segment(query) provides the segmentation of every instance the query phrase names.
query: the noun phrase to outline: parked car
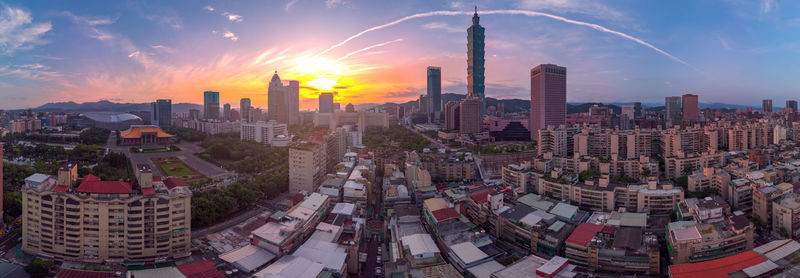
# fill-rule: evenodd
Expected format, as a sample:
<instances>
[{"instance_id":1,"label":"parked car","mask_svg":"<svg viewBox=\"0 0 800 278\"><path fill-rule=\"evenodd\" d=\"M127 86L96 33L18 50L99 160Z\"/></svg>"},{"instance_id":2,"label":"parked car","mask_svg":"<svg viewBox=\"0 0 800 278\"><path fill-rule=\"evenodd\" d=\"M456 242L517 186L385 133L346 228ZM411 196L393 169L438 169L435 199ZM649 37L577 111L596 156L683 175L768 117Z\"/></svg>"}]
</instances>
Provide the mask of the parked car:
<instances>
[{"instance_id":1,"label":"parked car","mask_svg":"<svg viewBox=\"0 0 800 278\"><path fill-rule=\"evenodd\" d=\"M377 264L381 264L382 263L382 259L380 255L378 255L376 260L377 262Z\"/></svg>"},{"instance_id":2,"label":"parked car","mask_svg":"<svg viewBox=\"0 0 800 278\"><path fill-rule=\"evenodd\" d=\"M377 276L381 276L382 272L381 268L380 267L376 267L375 271L375 275Z\"/></svg>"}]
</instances>

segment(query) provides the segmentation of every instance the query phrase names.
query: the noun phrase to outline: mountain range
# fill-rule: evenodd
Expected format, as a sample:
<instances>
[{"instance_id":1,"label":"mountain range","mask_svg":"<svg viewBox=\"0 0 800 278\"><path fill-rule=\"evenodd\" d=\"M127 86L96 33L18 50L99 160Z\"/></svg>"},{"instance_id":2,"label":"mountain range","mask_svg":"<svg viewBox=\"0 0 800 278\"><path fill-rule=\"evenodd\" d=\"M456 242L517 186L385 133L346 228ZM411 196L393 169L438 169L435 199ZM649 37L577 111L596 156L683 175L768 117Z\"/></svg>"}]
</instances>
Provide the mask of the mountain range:
<instances>
[{"instance_id":1,"label":"mountain range","mask_svg":"<svg viewBox=\"0 0 800 278\"><path fill-rule=\"evenodd\" d=\"M72 101L48 103L32 109L35 111L52 112L77 112L100 111L119 111L123 112L144 111L151 111L150 103L118 103L106 100L102 100L95 102L91 102L77 103ZM530 111L530 101L523 99L499 99L486 97L487 106L496 105L502 103L507 113L513 113L526 111ZM567 114L588 112L589 108L593 105L608 106L616 113L620 113L621 105L632 104L632 102L620 102L604 103L589 102L585 103L567 103ZM407 112L413 107L417 105L417 101L409 101L402 103L363 103L355 105L358 110L380 107L390 112L398 106L404 106ZM749 106L718 103L699 103L700 109L710 108L715 109L745 109ZM190 103L174 103L172 106L172 113L188 113L190 109L195 109L202 110L202 105ZM460 101L466 97L462 94L446 93L442 95L442 106L450 101ZM658 111L663 110L663 104L659 103L642 103L647 111ZM757 110L761 107L752 107Z\"/></svg>"}]
</instances>

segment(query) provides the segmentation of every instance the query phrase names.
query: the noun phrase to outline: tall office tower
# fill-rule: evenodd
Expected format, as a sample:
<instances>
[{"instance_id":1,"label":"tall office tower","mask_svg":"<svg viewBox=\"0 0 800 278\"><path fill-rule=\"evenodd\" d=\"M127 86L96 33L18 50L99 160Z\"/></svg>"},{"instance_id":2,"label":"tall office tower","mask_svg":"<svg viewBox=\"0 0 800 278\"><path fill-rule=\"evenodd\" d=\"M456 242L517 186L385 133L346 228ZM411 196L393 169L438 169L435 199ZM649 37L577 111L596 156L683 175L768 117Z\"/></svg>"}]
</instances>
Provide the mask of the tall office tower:
<instances>
[{"instance_id":1,"label":"tall office tower","mask_svg":"<svg viewBox=\"0 0 800 278\"><path fill-rule=\"evenodd\" d=\"M442 110L441 95L441 68L437 67L429 66L427 69L427 97L429 101L429 119L433 122L439 122L441 115Z\"/></svg>"},{"instance_id":2,"label":"tall office tower","mask_svg":"<svg viewBox=\"0 0 800 278\"><path fill-rule=\"evenodd\" d=\"M698 95L692 94L684 94L682 97L682 120L689 122L695 122L699 120L699 108Z\"/></svg>"},{"instance_id":3,"label":"tall office tower","mask_svg":"<svg viewBox=\"0 0 800 278\"><path fill-rule=\"evenodd\" d=\"M150 117L150 121L152 125L156 125L157 126L159 125L158 120L158 106L156 102L151 102L150 107L151 105Z\"/></svg>"},{"instance_id":4,"label":"tall office tower","mask_svg":"<svg viewBox=\"0 0 800 278\"><path fill-rule=\"evenodd\" d=\"M455 101L450 101L445 104L445 130L456 131L460 130L460 106L459 102Z\"/></svg>"},{"instance_id":5,"label":"tall office tower","mask_svg":"<svg viewBox=\"0 0 800 278\"><path fill-rule=\"evenodd\" d=\"M668 126L672 126L680 122L681 116L681 96L671 96L665 98L665 118Z\"/></svg>"},{"instance_id":6,"label":"tall office tower","mask_svg":"<svg viewBox=\"0 0 800 278\"><path fill-rule=\"evenodd\" d=\"M219 92L209 91L204 91L204 119L210 119L219 120L220 118Z\"/></svg>"},{"instance_id":7,"label":"tall office tower","mask_svg":"<svg viewBox=\"0 0 800 278\"><path fill-rule=\"evenodd\" d=\"M623 116L627 116L628 121L629 120L633 120L635 117L635 106L633 105L622 105L621 108L621 115Z\"/></svg>"},{"instance_id":8,"label":"tall office tower","mask_svg":"<svg viewBox=\"0 0 800 278\"><path fill-rule=\"evenodd\" d=\"M483 106L480 98L474 97L469 97L461 101L459 109L459 133L464 134L472 134L481 132L483 123L483 115L481 110Z\"/></svg>"},{"instance_id":9,"label":"tall office tower","mask_svg":"<svg viewBox=\"0 0 800 278\"><path fill-rule=\"evenodd\" d=\"M766 113L773 112L772 99L764 99L762 102L762 112Z\"/></svg>"},{"instance_id":10,"label":"tall office tower","mask_svg":"<svg viewBox=\"0 0 800 278\"><path fill-rule=\"evenodd\" d=\"M318 104L318 109L319 113L333 113L334 111L334 100L333 93L322 93L319 95Z\"/></svg>"},{"instance_id":11,"label":"tall office tower","mask_svg":"<svg viewBox=\"0 0 800 278\"><path fill-rule=\"evenodd\" d=\"M288 111L288 120L287 124L292 125L300 123L299 96L299 81L295 80L290 80L287 88L288 98L287 97L288 103L288 107L287 105Z\"/></svg>"},{"instance_id":12,"label":"tall office tower","mask_svg":"<svg viewBox=\"0 0 800 278\"><path fill-rule=\"evenodd\" d=\"M200 110L196 109L190 109L189 112L189 118L193 120L199 120L200 118Z\"/></svg>"},{"instance_id":13,"label":"tall office tower","mask_svg":"<svg viewBox=\"0 0 800 278\"><path fill-rule=\"evenodd\" d=\"M171 99L160 99L155 102L154 108L155 108L153 115L156 117L154 119L159 127L167 127L171 126L171 120L172 116L171 109Z\"/></svg>"},{"instance_id":14,"label":"tall office tower","mask_svg":"<svg viewBox=\"0 0 800 278\"><path fill-rule=\"evenodd\" d=\"M275 72L268 85L268 119L277 121L279 123L287 123L288 101L288 93L276 71Z\"/></svg>"},{"instance_id":15,"label":"tall office tower","mask_svg":"<svg viewBox=\"0 0 800 278\"><path fill-rule=\"evenodd\" d=\"M467 97L472 96L480 99L482 107L482 115L486 113L485 100L485 96L484 92L485 88L485 58L484 60L485 52L485 34L484 36L485 30L479 23L479 18L477 12L477 7L475 7L475 13L472 19L473 24L467 29L468 49L467 53L468 61L468 65L467 69L468 75L467 79L468 87L468 92Z\"/></svg>"},{"instance_id":16,"label":"tall office tower","mask_svg":"<svg viewBox=\"0 0 800 278\"><path fill-rule=\"evenodd\" d=\"M637 118L639 118L643 116L643 112L641 102L634 102L634 119Z\"/></svg>"},{"instance_id":17,"label":"tall office tower","mask_svg":"<svg viewBox=\"0 0 800 278\"><path fill-rule=\"evenodd\" d=\"M341 111L341 104L336 102L334 102L333 105L333 109L332 109L334 112Z\"/></svg>"},{"instance_id":18,"label":"tall office tower","mask_svg":"<svg viewBox=\"0 0 800 278\"><path fill-rule=\"evenodd\" d=\"M229 121L230 121L231 117L231 105L228 103L227 103L223 105L223 116L224 120Z\"/></svg>"},{"instance_id":19,"label":"tall office tower","mask_svg":"<svg viewBox=\"0 0 800 278\"><path fill-rule=\"evenodd\" d=\"M397 110L397 116L398 120L402 123L403 119L405 116L405 110L404 106L400 105L398 105Z\"/></svg>"},{"instance_id":20,"label":"tall office tower","mask_svg":"<svg viewBox=\"0 0 800 278\"><path fill-rule=\"evenodd\" d=\"M786 106L784 107L792 109L792 111L796 112L798 107L798 105L797 101L791 100L787 100L786 102Z\"/></svg>"},{"instance_id":21,"label":"tall office tower","mask_svg":"<svg viewBox=\"0 0 800 278\"><path fill-rule=\"evenodd\" d=\"M531 82L531 108L529 128L531 132L531 140L538 140L538 131L549 126L558 126L566 124L566 99L567 71L565 67L549 64L542 64L530 70Z\"/></svg>"},{"instance_id":22,"label":"tall office tower","mask_svg":"<svg viewBox=\"0 0 800 278\"><path fill-rule=\"evenodd\" d=\"M251 120L250 116L251 100L248 98L242 98L240 101L240 114L243 122L250 122Z\"/></svg>"}]
</instances>

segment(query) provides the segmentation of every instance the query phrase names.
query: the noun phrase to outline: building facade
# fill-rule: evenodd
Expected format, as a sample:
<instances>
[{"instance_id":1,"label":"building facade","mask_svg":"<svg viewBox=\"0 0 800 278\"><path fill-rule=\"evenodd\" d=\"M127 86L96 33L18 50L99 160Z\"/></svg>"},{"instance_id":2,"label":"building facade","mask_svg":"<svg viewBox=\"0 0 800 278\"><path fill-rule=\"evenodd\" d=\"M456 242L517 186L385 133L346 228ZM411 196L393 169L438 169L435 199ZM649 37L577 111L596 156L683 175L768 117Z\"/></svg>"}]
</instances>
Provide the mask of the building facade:
<instances>
[{"instance_id":1,"label":"building facade","mask_svg":"<svg viewBox=\"0 0 800 278\"><path fill-rule=\"evenodd\" d=\"M430 101L429 102L430 107L428 111L430 115L429 118L432 122L440 122L442 115L441 85L441 68L437 67L429 66L427 69L427 95Z\"/></svg>"},{"instance_id":2,"label":"building facade","mask_svg":"<svg viewBox=\"0 0 800 278\"><path fill-rule=\"evenodd\" d=\"M476 8L475 13L472 19L472 25L467 30L467 37L468 41L467 46L467 75L468 73L467 80L468 89L467 96L477 98L481 100L481 115L486 114L485 100L485 96L484 92L485 88L485 34L485 30L479 23L479 19Z\"/></svg>"},{"instance_id":3,"label":"building facade","mask_svg":"<svg viewBox=\"0 0 800 278\"><path fill-rule=\"evenodd\" d=\"M86 175L79 185L48 183L26 183L22 190L23 199L22 251L36 256L61 260L94 263L121 263L138 264L162 262L191 255L191 192L187 186L169 186L167 181L153 181L150 169L143 165L136 169L139 182L138 188L134 188L132 183L117 181L100 181L96 176ZM61 170L58 175L68 175L68 171Z\"/></svg>"},{"instance_id":4,"label":"building facade","mask_svg":"<svg viewBox=\"0 0 800 278\"><path fill-rule=\"evenodd\" d=\"M549 126L558 126L566 124L566 101L567 71L565 67L549 64L544 64L533 68L530 72L531 84L531 108L529 128L531 132L531 140L538 140L538 131Z\"/></svg>"}]
</instances>

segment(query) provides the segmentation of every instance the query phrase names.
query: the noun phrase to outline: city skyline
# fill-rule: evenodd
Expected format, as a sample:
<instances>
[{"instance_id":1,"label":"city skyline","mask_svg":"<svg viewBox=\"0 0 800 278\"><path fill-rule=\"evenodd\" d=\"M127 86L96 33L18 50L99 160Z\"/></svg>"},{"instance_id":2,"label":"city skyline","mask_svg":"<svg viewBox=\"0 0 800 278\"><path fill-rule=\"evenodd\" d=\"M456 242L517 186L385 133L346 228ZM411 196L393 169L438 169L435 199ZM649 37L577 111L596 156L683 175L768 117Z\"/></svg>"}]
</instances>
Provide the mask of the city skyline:
<instances>
[{"instance_id":1,"label":"city skyline","mask_svg":"<svg viewBox=\"0 0 800 278\"><path fill-rule=\"evenodd\" d=\"M467 94L464 38L475 4L486 30L486 97L526 99L527 69L542 63L560 64L572 69L568 102L657 102L670 95L699 94L705 102L721 102L757 107L763 96L779 101L792 98L799 85L793 84L791 73L797 58L791 38L793 19L790 12L794 3L692 3L590 3L527 1L500 3L471 2L382 4L330 1L330 5L306 1L214 3L129 3L76 6L70 3L39 4L15 1L0 3L0 17L12 27L2 31L0 86L7 95L0 109L36 107L47 102L41 100L143 102L165 97L177 102L201 103L200 91L220 91L221 103L237 103L241 98L250 97L255 107L266 107L267 78L276 69L301 82L301 109L314 108L319 92L337 90L336 103L406 102L425 92L424 68L429 64L443 67L442 93ZM668 15L683 12L686 23L672 25ZM385 16L370 16L370 12L380 8L389 11ZM331 21L346 23L333 30L324 25ZM744 68L760 67L756 75ZM731 22L722 27L712 22ZM356 15L362 22L348 20Z\"/></svg>"}]
</instances>

